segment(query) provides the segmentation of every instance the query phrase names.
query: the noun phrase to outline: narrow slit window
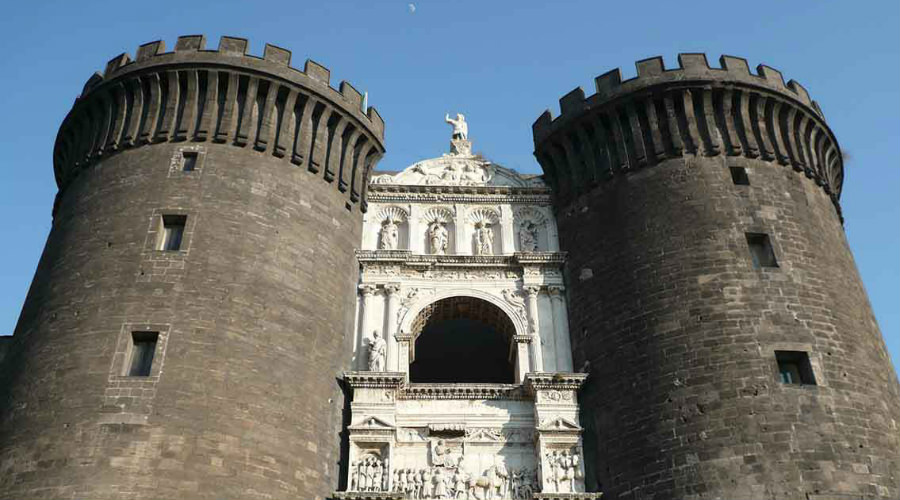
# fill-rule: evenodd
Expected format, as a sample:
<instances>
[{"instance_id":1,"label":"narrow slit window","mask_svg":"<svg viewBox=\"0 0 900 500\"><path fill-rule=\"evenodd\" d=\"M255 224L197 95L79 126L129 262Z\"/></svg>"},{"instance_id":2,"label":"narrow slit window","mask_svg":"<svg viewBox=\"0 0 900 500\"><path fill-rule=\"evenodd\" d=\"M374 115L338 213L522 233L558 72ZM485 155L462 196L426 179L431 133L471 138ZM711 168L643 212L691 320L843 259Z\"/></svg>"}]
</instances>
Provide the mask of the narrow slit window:
<instances>
[{"instance_id":1,"label":"narrow slit window","mask_svg":"<svg viewBox=\"0 0 900 500\"><path fill-rule=\"evenodd\" d=\"M198 153L194 151L186 151L182 153L182 170L185 172L191 172L195 171L197 167L198 157Z\"/></svg>"},{"instance_id":2,"label":"narrow slit window","mask_svg":"<svg viewBox=\"0 0 900 500\"><path fill-rule=\"evenodd\" d=\"M181 249L186 221L186 215L162 215L162 228L159 241L158 250L167 251L177 251Z\"/></svg>"},{"instance_id":3,"label":"narrow slit window","mask_svg":"<svg viewBox=\"0 0 900 500\"><path fill-rule=\"evenodd\" d=\"M733 184L738 185L750 185L750 183L746 168L742 167L730 167L730 171L733 182Z\"/></svg>"},{"instance_id":4,"label":"narrow slit window","mask_svg":"<svg viewBox=\"0 0 900 500\"><path fill-rule=\"evenodd\" d=\"M132 344L130 361L128 365L128 376L146 377L150 375L158 338L158 332L153 332L141 331L139 332L132 332Z\"/></svg>"},{"instance_id":5,"label":"narrow slit window","mask_svg":"<svg viewBox=\"0 0 900 500\"><path fill-rule=\"evenodd\" d=\"M778 372L779 381L784 384L801 385L816 385L815 379L809 359L808 353L801 351L775 351L776 358L778 366Z\"/></svg>"},{"instance_id":6,"label":"narrow slit window","mask_svg":"<svg viewBox=\"0 0 900 500\"><path fill-rule=\"evenodd\" d=\"M754 268L777 268L778 266L769 236L763 233L746 233L746 237L753 262Z\"/></svg>"}]
</instances>

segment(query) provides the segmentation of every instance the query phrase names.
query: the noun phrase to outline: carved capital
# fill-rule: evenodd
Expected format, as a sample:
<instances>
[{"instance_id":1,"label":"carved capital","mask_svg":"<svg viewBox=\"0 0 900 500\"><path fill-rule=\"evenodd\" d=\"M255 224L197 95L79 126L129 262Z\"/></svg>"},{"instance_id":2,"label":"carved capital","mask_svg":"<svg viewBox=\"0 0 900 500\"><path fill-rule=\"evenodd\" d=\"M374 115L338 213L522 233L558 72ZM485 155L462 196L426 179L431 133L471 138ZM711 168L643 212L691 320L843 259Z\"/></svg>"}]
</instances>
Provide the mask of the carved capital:
<instances>
[{"instance_id":1,"label":"carved capital","mask_svg":"<svg viewBox=\"0 0 900 500\"><path fill-rule=\"evenodd\" d=\"M393 296L397 294L400 290L400 286L399 284L395 284L391 283L393 284L388 284L384 286L385 293L389 296Z\"/></svg>"},{"instance_id":2,"label":"carved capital","mask_svg":"<svg viewBox=\"0 0 900 500\"><path fill-rule=\"evenodd\" d=\"M537 286L527 286L523 288L525 289L524 290L529 297L536 297L540 291L541 287Z\"/></svg>"},{"instance_id":3,"label":"carved capital","mask_svg":"<svg viewBox=\"0 0 900 500\"><path fill-rule=\"evenodd\" d=\"M412 341L413 335L410 333L402 333L402 332L394 335L395 338L398 342L403 343L403 342L408 343Z\"/></svg>"},{"instance_id":4,"label":"carved capital","mask_svg":"<svg viewBox=\"0 0 900 500\"><path fill-rule=\"evenodd\" d=\"M561 299L565 288L561 286L548 286L548 292L552 299Z\"/></svg>"},{"instance_id":5,"label":"carved capital","mask_svg":"<svg viewBox=\"0 0 900 500\"><path fill-rule=\"evenodd\" d=\"M358 287L360 292L364 297L368 297L373 295L376 291L376 287L373 285L364 284L366 285L361 285Z\"/></svg>"}]
</instances>

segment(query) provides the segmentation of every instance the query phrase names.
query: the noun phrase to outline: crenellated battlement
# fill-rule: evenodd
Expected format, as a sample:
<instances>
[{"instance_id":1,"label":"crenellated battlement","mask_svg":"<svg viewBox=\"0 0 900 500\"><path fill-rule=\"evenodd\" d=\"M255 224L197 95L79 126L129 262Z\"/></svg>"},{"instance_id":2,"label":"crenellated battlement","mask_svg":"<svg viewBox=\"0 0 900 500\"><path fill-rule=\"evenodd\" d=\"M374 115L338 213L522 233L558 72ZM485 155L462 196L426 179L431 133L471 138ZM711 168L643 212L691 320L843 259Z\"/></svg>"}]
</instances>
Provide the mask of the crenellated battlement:
<instances>
[{"instance_id":1,"label":"crenellated battlement","mask_svg":"<svg viewBox=\"0 0 900 500\"><path fill-rule=\"evenodd\" d=\"M802 85L793 80L785 83L780 71L760 64L753 75L746 60L730 56L720 57L720 68L710 67L704 54L679 54L679 68L666 69L661 56L636 62L637 76L623 81L618 68L595 78L596 93L588 97L582 88L576 88L560 99L560 115L554 118L547 110L533 124L535 154L555 192L559 201L565 201L607 178L683 155L716 156L740 156L793 167L822 185L837 207L843 180L843 162L837 141L825 122L821 110Z\"/></svg>"},{"instance_id":2,"label":"crenellated battlement","mask_svg":"<svg viewBox=\"0 0 900 500\"><path fill-rule=\"evenodd\" d=\"M266 43L262 57L249 54L247 39L223 36L216 50L207 50L204 35L179 36L173 51L167 53L164 41L149 42L138 47L133 60L126 52L111 59L102 73L97 72L88 79L58 134L54 154L54 166L58 185L62 191L71 179L99 158L125 149L164 142L211 142L243 147L285 159L323 177L341 192L349 192L349 201L365 210L365 195L371 171L384 152L384 121L373 106L363 110L364 95L345 80L336 89L331 86L329 69L311 60L306 61L302 70L291 66L291 51Z\"/></svg>"},{"instance_id":3,"label":"crenellated battlement","mask_svg":"<svg viewBox=\"0 0 900 500\"><path fill-rule=\"evenodd\" d=\"M539 125L543 134L546 126L560 118L565 119L567 113L577 112L582 109L600 105L616 98L658 85L673 84L688 84L708 81L741 83L783 93L809 107L818 115L824 119L819 104L811 99L807 90L795 80L789 80L786 84L780 71L762 64L756 66L756 74L752 73L747 60L739 57L724 55L719 58L720 68L710 67L705 53L680 53L678 57L678 68L666 68L662 56L656 56L635 62L637 76L623 81L620 68L616 68L594 78L595 93L587 98L582 87L575 88L559 100L561 115L554 118L548 109L535 123L536 130Z\"/></svg>"},{"instance_id":4,"label":"crenellated battlement","mask_svg":"<svg viewBox=\"0 0 900 500\"><path fill-rule=\"evenodd\" d=\"M363 95L347 81L341 81L338 88L330 87L330 69L310 59L306 60L302 70L291 65L292 51L270 44L265 44L262 58L249 53L249 40L242 38L225 36L221 37L217 49L206 49L206 35L186 35L178 38L173 51L166 53L166 45L163 39L139 45L134 59L127 53L120 54L109 61L102 73L94 73L85 84L77 99L82 99L96 87L104 82L127 72L138 70L150 65L207 62L235 65L249 64L254 70L262 62L274 64L287 69L288 74L275 70L278 76L310 79L323 85L346 102L349 111L360 110L360 114L366 117L383 141L384 133L384 122L376 108L369 106L362 112ZM240 61L223 61L220 56L241 57ZM270 71L274 68L266 68Z\"/></svg>"}]
</instances>

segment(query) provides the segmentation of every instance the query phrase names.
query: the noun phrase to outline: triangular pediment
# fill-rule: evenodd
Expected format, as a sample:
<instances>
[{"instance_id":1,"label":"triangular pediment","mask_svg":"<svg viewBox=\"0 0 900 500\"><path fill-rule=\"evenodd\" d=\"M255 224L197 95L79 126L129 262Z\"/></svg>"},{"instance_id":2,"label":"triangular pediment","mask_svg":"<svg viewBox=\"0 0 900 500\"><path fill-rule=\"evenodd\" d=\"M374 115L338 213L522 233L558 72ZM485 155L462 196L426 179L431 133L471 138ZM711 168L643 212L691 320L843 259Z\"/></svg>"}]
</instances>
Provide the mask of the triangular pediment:
<instances>
[{"instance_id":1,"label":"triangular pediment","mask_svg":"<svg viewBox=\"0 0 900 500\"><path fill-rule=\"evenodd\" d=\"M581 427L576 423L563 417L556 417L554 418L549 418L541 421L539 429L546 431L580 431Z\"/></svg>"},{"instance_id":2,"label":"triangular pediment","mask_svg":"<svg viewBox=\"0 0 900 500\"><path fill-rule=\"evenodd\" d=\"M372 416L369 416L350 426L351 429L368 430L392 430L396 427L389 422L380 418Z\"/></svg>"},{"instance_id":3,"label":"triangular pediment","mask_svg":"<svg viewBox=\"0 0 900 500\"><path fill-rule=\"evenodd\" d=\"M533 187L545 187L545 184L539 176L523 176L514 171L491 162L477 155L459 155L450 154L420 161L397 173L376 175L372 178L372 183L378 185L453 186L478 186Z\"/></svg>"}]
</instances>

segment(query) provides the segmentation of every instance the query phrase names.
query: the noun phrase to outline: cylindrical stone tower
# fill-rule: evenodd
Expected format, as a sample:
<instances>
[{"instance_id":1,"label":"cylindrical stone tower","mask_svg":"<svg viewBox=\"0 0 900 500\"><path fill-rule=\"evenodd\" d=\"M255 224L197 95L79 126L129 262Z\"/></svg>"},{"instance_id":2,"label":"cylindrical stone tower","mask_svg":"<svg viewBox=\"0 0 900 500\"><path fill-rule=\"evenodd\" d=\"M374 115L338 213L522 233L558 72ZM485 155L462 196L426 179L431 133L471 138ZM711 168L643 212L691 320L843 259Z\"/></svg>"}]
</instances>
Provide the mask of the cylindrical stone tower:
<instances>
[{"instance_id":1,"label":"cylindrical stone tower","mask_svg":"<svg viewBox=\"0 0 900 500\"><path fill-rule=\"evenodd\" d=\"M0 498L187 499L322 499L337 487L339 448L344 400L335 377L349 366L357 268L353 251L359 245L368 176L383 152L383 121L374 109L362 110L363 96L346 82L337 91L329 86L329 70L309 60L302 71L291 67L289 51L267 44L262 58L248 55L245 39L223 37L217 50L205 50L203 36L180 37L172 53L160 42L142 45L133 61L125 54L111 60L103 73L92 76L59 130L53 159L59 191L55 205L53 226L17 326L0 385Z\"/></svg>"},{"instance_id":2,"label":"cylindrical stone tower","mask_svg":"<svg viewBox=\"0 0 900 500\"><path fill-rule=\"evenodd\" d=\"M838 199L843 179L842 153L819 108L793 80L785 85L779 72L761 65L752 75L745 60L723 56L720 68L710 68L703 54L681 54L678 68L666 70L660 57L637 62L637 78L622 82L618 69L596 78L597 94L586 98L580 88L561 98L561 115L554 119L546 112L534 123L535 154L555 192L561 250L567 251L571 336L576 367L589 360L591 377L581 396L591 479L612 499L763 499L900 498L900 388L843 233Z\"/></svg>"}]
</instances>

